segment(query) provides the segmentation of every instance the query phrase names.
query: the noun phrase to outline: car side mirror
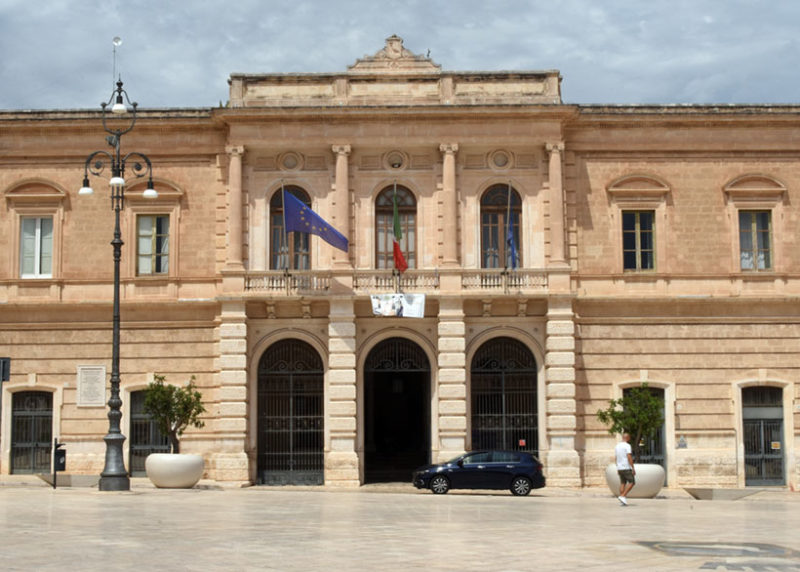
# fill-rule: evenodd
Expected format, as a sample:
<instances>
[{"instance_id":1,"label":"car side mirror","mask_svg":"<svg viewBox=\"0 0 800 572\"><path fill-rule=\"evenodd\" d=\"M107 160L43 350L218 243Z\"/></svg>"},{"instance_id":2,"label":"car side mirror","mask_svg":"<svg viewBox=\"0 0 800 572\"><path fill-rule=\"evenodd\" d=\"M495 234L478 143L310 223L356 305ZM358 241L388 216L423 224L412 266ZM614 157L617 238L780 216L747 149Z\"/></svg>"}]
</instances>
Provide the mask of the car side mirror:
<instances>
[{"instance_id":1,"label":"car side mirror","mask_svg":"<svg viewBox=\"0 0 800 572\"><path fill-rule=\"evenodd\" d=\"M461 459L457 461L457 465L461 468L463 468L464 463L463 459Z\"/></svg>"}]
</instances>

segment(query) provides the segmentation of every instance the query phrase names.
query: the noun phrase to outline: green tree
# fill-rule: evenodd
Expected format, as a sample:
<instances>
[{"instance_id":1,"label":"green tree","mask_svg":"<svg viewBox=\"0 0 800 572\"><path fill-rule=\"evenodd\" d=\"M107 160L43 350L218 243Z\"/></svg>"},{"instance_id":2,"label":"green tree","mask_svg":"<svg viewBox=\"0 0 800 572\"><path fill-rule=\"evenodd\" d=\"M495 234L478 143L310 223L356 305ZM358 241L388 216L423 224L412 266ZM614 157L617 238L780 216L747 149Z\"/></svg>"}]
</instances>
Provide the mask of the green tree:
<instances>
[{"instance_id":1,"label":"green tree","mask_svg":"<svg viewBox=\"0 0 800 572\"><path fill-rule=\"evenodd\" d=\"M640 387L631 388L622 398L610 400L608 408L597 410L597 417L604 424L609 426L609 434L622 434L626 432L631 435L631 446L634 459L638 461L640 449L640 444L643 440L652 438L660 429L664 421L663 415L664 403L663 398L656 395L650 390L647 383L643 383Z\"/></svg>"},{"instance_id":2,"label":"green tree","mask_svg":"<svg viewBox=\"0 0 800 572\"><path fill-rule=\"evenodd\" d=\"M188 426L203 428L204 422L198 417L206 411L202 403L202 396L195 386L195 376L191 376L189 383L182 387L166 384L166 376L155 374L153 382L148 385L143 406L145 412L152 416L161 433L168 436L172 453L180 453L180 438Z\"/></svg>"}]
</instances>

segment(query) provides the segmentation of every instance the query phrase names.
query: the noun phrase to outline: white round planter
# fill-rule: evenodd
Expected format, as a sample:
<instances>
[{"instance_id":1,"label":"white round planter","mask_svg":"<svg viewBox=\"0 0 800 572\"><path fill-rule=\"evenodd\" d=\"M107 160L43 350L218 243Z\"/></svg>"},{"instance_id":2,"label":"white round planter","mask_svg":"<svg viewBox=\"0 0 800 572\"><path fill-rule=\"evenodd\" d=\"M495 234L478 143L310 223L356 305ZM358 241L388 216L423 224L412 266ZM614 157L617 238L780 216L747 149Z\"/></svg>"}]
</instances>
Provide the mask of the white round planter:
<instances>
[{"instance_id":1,"label":"white round planter","mask_svg":"<svg viewBox=\"0 0 800 572\"><path fill-rule=\"evenodd\" d=\"M656 496L664 485L665 479L665 472L662 466L654 464L635 464L635 485L628 495L631 498L652 498ZM607 484L614 496L619 495L620 483L618 472L615 464L612 463L606 466L605 475Z\"/></svg>"},{"instance_id":2,"label":"white round planter","mask_svg":"<svg viewBox=\"0 0 800 572\"><path fill-rule=\"evenodd\" d=\"M196 454L176 454L154 453L148 456L145 461L145 467L147 476L156 487L163 488L191 488L199 481L203 474L204 468L203 456Z\"/></svg>"}]
</instances>

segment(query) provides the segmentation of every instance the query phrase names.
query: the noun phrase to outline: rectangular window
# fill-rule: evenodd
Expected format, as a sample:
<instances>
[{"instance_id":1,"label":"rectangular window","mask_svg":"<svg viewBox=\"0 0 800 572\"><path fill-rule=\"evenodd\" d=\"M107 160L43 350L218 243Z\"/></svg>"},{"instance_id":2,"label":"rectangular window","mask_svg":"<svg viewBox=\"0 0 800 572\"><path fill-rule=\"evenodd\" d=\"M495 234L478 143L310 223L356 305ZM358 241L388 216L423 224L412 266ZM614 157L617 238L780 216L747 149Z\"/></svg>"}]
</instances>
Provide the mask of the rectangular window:
<instances>
[{"instance_id":1,"label":"rectangular window","mask_svg":"<svg viewBox=\"0 0 800 572\"><path fill-rule=\"evenodd\" d=\"M20 278L52 278L53 238L53 217L21 217L20 255Z\"/></svg>"},{"instance_id":2,"label":"rectangular window","mask_svg":"<svg viewBox=\"0 0 800 572\"><path fill-rule=\"evenodd\" d=\"M739 211L740 261L742 271L763 271L772 269L770 248L771 240L771 211Z\"/></svg>"},{"instance_id":3,"label":"rectangular window","mask_svg":"<svg viewBox=\"0 0 800 572\"><path fill-rule=\"evenodd\" d=\"M654 223L655 211L623 211L622 219L623 262L625 271L637 271L654 270L655 264Z\"/></svg>"},{"instance_id":4,"label":"rectangular window","mask_svg":"<svg viewBox=\"0 0 800 572\"><path fill-rule=\"evenodd\" d=\"M137 220L137 275L169 274L169 215L138 215Z\"/></svg>"}]
</instances>

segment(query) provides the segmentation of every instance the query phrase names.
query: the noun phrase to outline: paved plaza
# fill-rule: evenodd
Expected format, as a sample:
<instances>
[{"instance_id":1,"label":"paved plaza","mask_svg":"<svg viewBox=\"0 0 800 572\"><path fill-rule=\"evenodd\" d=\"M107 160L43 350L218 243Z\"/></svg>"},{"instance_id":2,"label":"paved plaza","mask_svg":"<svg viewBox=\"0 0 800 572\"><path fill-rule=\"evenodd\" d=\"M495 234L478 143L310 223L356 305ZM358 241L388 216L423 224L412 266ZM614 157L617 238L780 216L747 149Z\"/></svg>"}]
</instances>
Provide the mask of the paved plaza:
<instances>
[{"instance_id":1,"label":"paved plaza","mask_svg":"<svg viewBox=\"0 0 800 572\"><path fill-rule=\"evenodd\" d=\"M89 488L51 488L29 484L4 483L0 488L0 550L3 570L288 570L450 570L455 571L606 570L800 570L800 493L764 491L739 500L696 501L681 491L669 491L663 499L633 500L624 508L605 490L543 489L521 499L505 493L452 492L444 497L418 491L406 485L365 487L350 491L324 489L268 488L223 489L210 485L190 490L159 490L137 480L129 492L102 492Z\"/></svg>"}]
</instances>

